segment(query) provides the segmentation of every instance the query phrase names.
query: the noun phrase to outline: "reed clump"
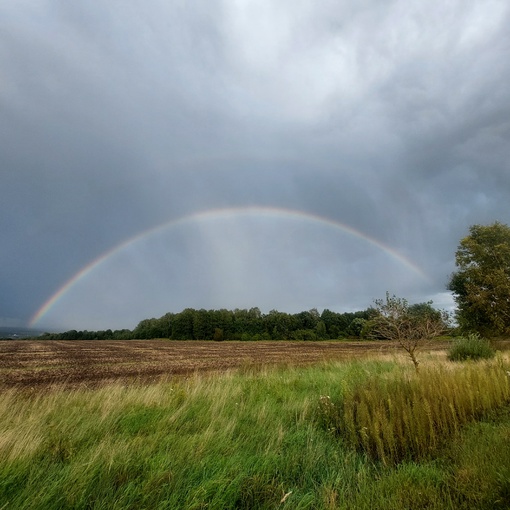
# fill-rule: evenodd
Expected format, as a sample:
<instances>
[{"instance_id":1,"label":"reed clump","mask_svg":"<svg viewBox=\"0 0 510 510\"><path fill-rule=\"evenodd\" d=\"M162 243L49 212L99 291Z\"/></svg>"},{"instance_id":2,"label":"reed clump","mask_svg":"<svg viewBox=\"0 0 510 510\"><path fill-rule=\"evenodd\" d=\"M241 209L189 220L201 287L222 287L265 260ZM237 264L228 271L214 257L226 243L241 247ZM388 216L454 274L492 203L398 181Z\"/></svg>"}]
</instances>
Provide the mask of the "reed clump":
<instances>
[{"instance_id":1,"label":"reed clump","mask_svg":"<svg viewBox=\"0 0 510 510\"><path fill-rule=\"evenodd\" d=\"M405 460L417 460L428 458L465 424L501 407L510 401L510 386L508 373L499 365L487 364L468 364L456 369L444 367L428 367L417 373L398 372L369 378L349 391L344 389L342 398L336 401L328 397L322 397L319 404L321 419L328 429L341 437L347 444L388 465L393 465Z\"/></svg>"}]
</instances>

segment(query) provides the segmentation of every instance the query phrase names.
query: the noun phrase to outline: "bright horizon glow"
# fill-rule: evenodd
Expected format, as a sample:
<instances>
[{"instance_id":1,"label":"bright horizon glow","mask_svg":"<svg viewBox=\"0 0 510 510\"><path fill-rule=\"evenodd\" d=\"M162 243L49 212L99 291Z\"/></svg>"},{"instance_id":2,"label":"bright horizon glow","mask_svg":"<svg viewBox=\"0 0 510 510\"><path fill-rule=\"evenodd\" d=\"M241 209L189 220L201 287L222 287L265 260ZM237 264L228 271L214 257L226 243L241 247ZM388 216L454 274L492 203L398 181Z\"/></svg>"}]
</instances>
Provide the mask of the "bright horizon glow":
<instances>
[{"instance_id":1,"label":"bright horizon glow","mask_svg":"<svg viewBox=\"0 0 510 510\"><path fill-rule=\"evenodd\" d=\"M119 253L123 250L162 231L187 223L203 221L207 219L226 219L241 216L267 216L288 219L296 219L325 225L358 238L381 250L425 280L428 278L421 268L396 250L369 236L343 223L315 214L292 209L272 207L250 206L242 207L220 208L197 212L168 221L146 230L128 239L103 253L81 269L54 293L37 311L30 320L29 327L34 327L71 288L111 257Z\"/></svg>"}]
</instances>

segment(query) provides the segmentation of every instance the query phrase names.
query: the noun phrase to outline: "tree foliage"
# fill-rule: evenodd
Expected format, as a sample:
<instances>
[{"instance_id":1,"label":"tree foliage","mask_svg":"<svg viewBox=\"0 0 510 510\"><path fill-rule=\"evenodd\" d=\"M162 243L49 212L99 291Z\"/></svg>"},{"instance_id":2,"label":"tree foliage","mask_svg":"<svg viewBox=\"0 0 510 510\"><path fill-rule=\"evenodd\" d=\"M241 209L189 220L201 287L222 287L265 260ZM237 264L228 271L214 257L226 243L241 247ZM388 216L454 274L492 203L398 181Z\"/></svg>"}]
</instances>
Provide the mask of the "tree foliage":
<instances>
[{"instance_id":1,"label":"tree foliage","mask_svg":"<svg viewBox=\"0 0 510 510\"><path fill-rule=\"evenodd\" d=\"M223 340L315 340L335 339L345 337L362 337L362 325L375 313L372 308L364 311L340 313L324 310L321 315L315 308L310 310L293 314L272 310L265 315L257 307L249 309L213 310L187 308L178 313L168 313L159 318L144 319L138 323L134 330L80 331L73 330L62 333L45 333L42 338L47 339L71 340L94 339L138 339L167 338L175 340L220 340L220 335Z\"/></svg>"},{"instance_id":2,"label":"tree foliage","mask_svg":"<svg viewBox=\"0 0 510 510\"><path fill-rule=\"evenodd\" d=\"M496 222L488 226L474 225L470 227L470 234L461 240L456 253L456 263L458 270L451 275L447 289L452 291L458 308L457 313L457 320L462 330L477 332L484 336L496 336L510 333L510 226Z\"/></svg>"}]
</instances>

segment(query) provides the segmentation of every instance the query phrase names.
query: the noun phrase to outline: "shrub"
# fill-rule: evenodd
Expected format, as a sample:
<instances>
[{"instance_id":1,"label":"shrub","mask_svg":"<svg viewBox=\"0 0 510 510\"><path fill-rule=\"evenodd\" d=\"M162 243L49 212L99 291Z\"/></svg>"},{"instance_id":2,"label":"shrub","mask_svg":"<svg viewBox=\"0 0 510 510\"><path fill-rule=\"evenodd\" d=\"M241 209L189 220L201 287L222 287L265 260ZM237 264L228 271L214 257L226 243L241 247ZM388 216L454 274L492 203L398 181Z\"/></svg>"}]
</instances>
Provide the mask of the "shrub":
<instances>
[{"instance_id":1,"label":"shrub","mask_svg":"<svg viewBox=\"0 0 510 510\"><path fill-rule=\"evenodd\" d=\"M454 340L453 344L448 353L448 359L451 361L458 361L488 359L494 357L495 351L487 340L483 339L478 334L474 333L467 336L458 338L459 339Z\"/></svg>"},{"instance_id":2,"label":"shrub","mask_svg":"<svg viewBox=\"0 0 510 510\"><path fill-rule=\"evenodd\" d=\"M290 337L292 340L313 341L317 340L318 339L316 334L315 331L308 329L302 329L291 332Z\"/></svg>"}]
</instances>

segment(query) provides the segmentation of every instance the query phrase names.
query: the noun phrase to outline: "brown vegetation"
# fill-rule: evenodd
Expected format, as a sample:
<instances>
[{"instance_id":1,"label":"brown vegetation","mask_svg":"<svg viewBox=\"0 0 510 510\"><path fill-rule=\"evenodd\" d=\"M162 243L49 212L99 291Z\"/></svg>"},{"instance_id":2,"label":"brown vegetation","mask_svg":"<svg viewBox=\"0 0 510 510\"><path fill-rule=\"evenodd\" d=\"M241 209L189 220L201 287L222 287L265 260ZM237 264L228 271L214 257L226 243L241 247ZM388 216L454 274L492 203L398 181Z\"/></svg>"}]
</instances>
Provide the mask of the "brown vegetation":
<instances>
[{"instance_id":1,"label":"brown vegetation","mask_svg":"<svg viewBox=\"0 0 510 510\"><path fill-rule=\"evenodd\" d=\"M296 365L303 365L321 361L360 357L370 354L395 353L396 343L377 341L349 342L290 342L286 341L226 342L146 340L140 341L18 341L0 341L0 387L44 387L54 385L78 385L95 386L116 380L133 379L152 380L170 376L191 374L197 371L215 371L244 366L289 363ZM427 348L431 350L445 349L446 342L435 341Z\"/></svg>"}]
</instances>

